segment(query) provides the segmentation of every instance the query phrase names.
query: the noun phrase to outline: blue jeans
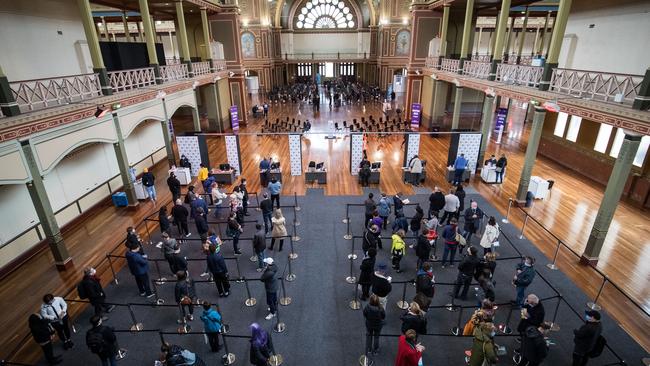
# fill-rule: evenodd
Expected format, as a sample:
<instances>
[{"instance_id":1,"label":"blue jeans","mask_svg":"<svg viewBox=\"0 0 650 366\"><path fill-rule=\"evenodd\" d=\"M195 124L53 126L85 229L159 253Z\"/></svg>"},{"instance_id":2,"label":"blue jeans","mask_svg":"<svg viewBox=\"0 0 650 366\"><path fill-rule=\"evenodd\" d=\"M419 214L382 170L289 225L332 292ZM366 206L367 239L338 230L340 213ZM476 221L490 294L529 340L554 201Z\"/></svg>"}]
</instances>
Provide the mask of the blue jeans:
<instances>
[{"instance_id":1,"label":"blue jeans","mask_svg":"<svg viewBox=\"0 0 650 366\"><path fill-rule=\"evenodd\" d=\"M453 184L458 184L462 183L462 177L465 169L456 169L454 172L454 180Z\"/></svg>"},{"instance_id":2,"label":"blue jeans","mask_svg":"<svg viewBox=\"0 0 650 366\"><path fill-rule=\"evenodd\" d=\"M267 304L270 309L270 313L272 314L276 314L277 310L277 301L278 303L277 297L277 293L275 292L267 292L266 295L267 300Z\"/></svg>"},{"instance_id":3,"label":"blue jeans","mask_svg":"<svg viewBox=\"0 0 650 366\"><path fill-rule=\"evenodd\" d=\"M526 287L524 286L516 286L516 301L517 305L521 307L524 303L525 293Z\"/></svg>"},{"instance_id":4,"label":"blue jeans","mask_svg":"<svg viewBox=\"0 0 650 366\"><path fill-rule=\"evenodd\" d=\"M272 216L272 212L268 212L270 213L263 213L263 217L265 229L265 233L268 233L272 228L272 219L271 221Z\"/></svg>"},{"instance_id":5,"label":"blue jeans","mask_svg":"<svg viewBox=\"0 0 650 366\"><path fill-rule=\"evenodd\" d=\"M156 200L156 193L155 186L145 186L145 188L149 196L152 200Z\"/></svg>"},{"instance_id":6,"label":"blue jeans","mask_svg":"<svg viewBox=\"0 0 650 366\"><path fill-rule=\"evenodd\" d=\"M263 268L264 266L265 253L263 250L259 253L257 253L258 267L259 268Z\"/></svg>"},{"instance_id":7,"label":"blue jeans","mask_svg":"<svg viewBox=\"0 0 650 366\"><path fill-rule=\"evenodd\" d=\"M450 254L450 259L449 263L453 265L453 264L457 249L458 244L449 244L445 243L443 254L442 263L443 267L447 261L448 254L449 256Z\"/></svg>"},{"instance_id":8,"label":"blue jeans","mask_svg":"<svg viewBox=\"0 0 650 366\"><path fill-rule=\"evenodd\" d=\"M112 356L106 357L99 356L102 363L102 366L117 366L117 362L116 357L115 355L110 355Z\"/></svg>"}]
</instances>

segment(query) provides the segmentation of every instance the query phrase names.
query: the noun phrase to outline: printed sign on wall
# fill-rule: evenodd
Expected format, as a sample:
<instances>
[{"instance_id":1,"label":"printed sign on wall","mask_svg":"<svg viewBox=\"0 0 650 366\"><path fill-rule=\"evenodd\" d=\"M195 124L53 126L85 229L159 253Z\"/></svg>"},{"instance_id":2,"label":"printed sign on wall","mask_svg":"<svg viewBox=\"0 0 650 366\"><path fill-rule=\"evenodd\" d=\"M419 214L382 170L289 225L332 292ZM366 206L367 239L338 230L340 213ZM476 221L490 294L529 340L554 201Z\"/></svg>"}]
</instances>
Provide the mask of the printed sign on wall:
<instances>
[{"instance_id":1,"label":"printed sign on wall","mask_svg":"<svg viewBox=\"0 0 650 366\"><path fill-rule=\"evenodd\" d=\"M238 109L237 105L234 105L230 107L231 126L234 132L239 130L239 128Z\"/></svg>"},{"instance_id":2,"label":"printed sign on wall","mask_svg":"<svg viewBox=\"0 0 650 366\"><path fill-rule=\"evenodd\" d=\"M198 176L198 171L202 162L201 158L201 154L199 146L198 136L176 136L176 141L179 153L182 156L186 156L191 164L191 176Z\"/></svg>"},{"instance_id":3,"label":"printed sign on wall","mask_svg":"<svg viewBox=\"0 0 650 366\"><path fill-rule=\"evenodd\" d=\"M411 127L412 131L418 131L419 129L420 124L421 120L421 108L422 108L420 103L413 103L411 109Z\"/></svg>"},{"instance_id":4,"label":"printed sign on wall","mask_svg":"<svg viewBox=\"0 0 650 366\"><path fill-rule=\"evenodd\" d=\"M300 176L302 173L302 164L301 141L301 135L297 134L288 134L289 142L290 164L291 172L291 176Z\"/></svg>"},{"instance_id":5,"label":"printed sign on wall","mask_svg":"<svg viewBox=\"0 0 650 366\"><path fill-rule=\"evenodd\" d=\"M457 156L463 153L468 161L468 168L473 175L476 169L478 157L480 149L481 140L482 136L480 133L462 133L459 137L458 149L457 150Z\"/></svg>"},{"instance_id":6,"label":"printed sign on wall","mask_svg":"<svg viewBox=\"0 0 650 366\"><path fill-rule=\"evenodd\" d=\"M239 150L239 136L235 135L225 135L226 148L226 152L229 165L237 171L237 175L241 175L241 170Z\"/></svg>"},{"instance_id":7,"label":"printed sign on wall","mask_svg":"<svg viewBox=\"0 0 650 366\"><path fill-rule=\"evenodd\" d=\"M403 166L407 166L410 161L414 156L419 154L420 138L420 134L410 133L407 137L407 142L406 146L405 159Z\"/></svg>"},{"instance_id":8,"label":"printed sign on wall","mask_svg":"<svg viewBox=\"0 0 650 366\"><path fill-rule=\"evenodd\" d=\"M350 167L352 175L358 175L359 164L361 163L363 156L363 134L356 133L351 135L350 144L350 151L351 155L350 159Z\"/></svg>"}]
</instances>

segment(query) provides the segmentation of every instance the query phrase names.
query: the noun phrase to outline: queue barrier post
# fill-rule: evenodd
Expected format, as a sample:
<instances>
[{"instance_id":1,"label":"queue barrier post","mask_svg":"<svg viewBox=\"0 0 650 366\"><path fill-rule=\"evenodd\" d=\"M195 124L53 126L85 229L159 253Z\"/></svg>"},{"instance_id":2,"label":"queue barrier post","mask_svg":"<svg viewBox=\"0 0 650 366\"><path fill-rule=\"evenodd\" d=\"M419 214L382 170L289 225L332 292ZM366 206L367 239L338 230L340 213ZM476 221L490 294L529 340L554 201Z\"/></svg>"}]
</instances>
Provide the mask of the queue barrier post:
<instances>
[{"instance_id":1,"label":"queue barrier post","mask_svg":"<svg viewBox=\"0 0 650 366\"><path fill-rule=\"evenodd\" d=\"M368 333L367 335L366 333L366 347L363 354L360 356L359 361L359 365L362 366L369 366L374 365L374 361L372 359L373 353L368 351L370 350L372 345L371 344L372 340Z\"/></svg>"},{"instance_id":2,"label":"queue barrier post","mask_svg":"<svg viewBox=\"0 0 650 366\"><path fill-rule=\"evenodd\" d=\"M558 242L553 258L552 263L549 263L545 266L548 268L552 270L557 270L558 268L556 264L556 262L559 251L561 244L561 242L558 238Z\"/></svg>"},{"instance_id":3,"label":"queue barrier post","mask_svg":"<svg viewBox=\"0 0 650 366\"><path fill-rule=\"evenodd\" d=\"M257 262L257 255L253 254L255 255L253 255L248 259L252 262Z\"/></svg>"},{"instance_id":4,"label":"queue barrier post","mask_svg":"<svg viewBox=\"0 0 650 366\"><path fill-rule=\"evenodd\" d=\"M293 236L291 237L293 241L300 241L302 237L298 236L296 226L294 221L293 225Z\"/></svg>"},{"instance_id":5,"label":"queue barrier post","mask_svg":"<svg viewBox=\"0 0 650 366\"><path fill-rule=\"evenodd\" d=\"M350 221L352 221L348 218L347 217L346 228L346 234L344 235L344 239L349 240L353 239L352 235L350 231Z\"/></svg>"},{"instance_id":6,"label":"queue barrier post","mask_svg":"<svg viewBox=\"0 0 650 366\"><path fill-rule=\"evenodd\" d=\"M126 356L128 351L124 348L119 347L118 352L116 356L116 360L121 360L125 358Z\"/></svg>"},{"instance_id":7,"label":"queue barrier post","mask_svg":"<svg viewBox=\"0 0 650 366\"><path fill-rule=\"evenodd\" d=\"M151 246L152 242L150 232L148 226L148 218L146 218L143 220L145 225L145 230L147 234L148 242Z\"/></svg>"},{"instance_id":8,"label":"queue barrier post","mask_svg":"<svg viewBox=\"0 0 650 366\"><path fill-rule=\"evenodd\" d=\"M606 283L608 280L607 276L606 278L605 276L602 283L596 296L593 301L594 302L589 302L587 303L587 307L592 310L599 311L603 308L599 305L597 303Z\"/></svg>"},{"instance_id":9,"label":"queue barrier post","mask_svg":"<svg viewBox=\"0 0 650 366\"><path fill-rule=\"evenodd\" d=\"M221 324L222 324L220 333L226 334L229 332L230 328L230 327L226 322L225 324L223 313L218 303L219 302L215 303L215 307L218 312L221 316Z\"/></svg>"},{"instance_id":10,"label":"queue barrier post","mask_svg":"<svg viewBox=\"0 0 650 366\"><path fill-rule=\"evenodd\" d=\"M463 311L463 307L459 305L459 309L457 322L456 326L451 329L451 333L456 336L462 336L463 330L461 327Z\"/></svg>"},{"instance_id":11,"label":"queue barrier post","mask_svg":"<svg viewBox=\"0 0 650 366\"><path fill-rule=\"evenodd\" d=\"M352 240L352 244L351 253L348 255L348 259L356 260L357 259L357 255L355 253L355 241L353 237Z\"/></svg>"},{"instance_id":12,"label":"queue barrier post","mask_svg":"<svg viewBox=\"0 0 650 366\"><path fill-rule=\"evenodd\" d=\"M244 276L243 278L243 282L244 280L247 296L246 300L245 298L244 304L248 307L252 307L256 305L257 304L257 300L253 297L252 297L249 286L248 282Z\"/></svg>"},{"instance_id":13,"label":"queue barrier post","mask_svg":"<svg viewBox=\"0 0 650 366\"><path fill-rule=\"evenodd\" d=\"M297 218L297 212L294 206L294 208L293 212L294 216L293 222L294 226L300 226L301 223L300 222Z\"/></svg>"},{"instance_id":14,"label":"queue barrier post","mask_svg":"<svg viewBox=\"0 0 650 366\"><path fill-rule=\"evenodd\" d=\"M127 308L129 312L132 322L130 329L133 332L137 332L143 330L143 324L137 321L133 310L131 304L127 304Z\"/></svg>"},{"instance_id":15,"label":"queue barrier post","mask_svg":"<svg viewBox=\"0 0 650 366\"><path fill-rule=\"evenodd\" d=\"M346 277L346 282L352 284L356 283L356 278L354 275L353 270L354 260L352 256L348 256L350 263L350 270L349 275L350 276Z\"/></svg>"},{"instance_id":16,"label":"queue barrier post","mask_svg":"<svg viewBox=\"0 0 650 366\"><path fill-rule=\"evenodd\" d=\"M291 282L295 280L296 278L296 274L292 272L292 269L291 260L287 260L289 272L285 277L286 281Z\"/></svg>"},{"instance_id":17,"label":"queue barrier post","mask_svg":"<svg viewBox=\"0 0 650 366\"><path fill-rule=\"evenodd\" d=\"M349 204L346 204L346 213L345 217L342 221L342 222L347 224L349 221Z\"/></svg>"},{"instance_id":18,"label":"queue barrier post","mask_svg":"<svg viewBox=\"0 0 650 366\"><path fill-rule=\"evenodd\" d=\"M403 285L403 291L401 300L397 302L397 307L403 310L408 309L409 305L409 304L406 300L406 293L407 283L409 282L404 282Z\"/></svg>"},{"instance_id":19,"label":"queue barrier post","mask_svg":"<svg viewBox=\"0 0 650 366\"><path fill-rule=\"evenodd\" d=\"M113 278L113 282L117 285L119 285L119 282L115 272L110 254L107 253L106 255Z\"/></svg>"},{"instance_id":20,"label":"queue barrier post","mask_svg":"<svg viewBox=\"0 0 650 366\"><path fill-rule=\"evenodd\" d=\"M284 278L280 277L281 282L282 296L279 301L280 304L284 306L288 306L292 301L291 297L287 296L286 291L285 282Z\"/></svg>"},{"instance_id":21,"label":"queue barrier post","mask_svg":"<svg viewBox=\"0 0 650 366\"><path fill-rule=\"evenodd\" d=\"M298 254L294 251L294 242L293 237L289 237L290 249L289 258L290 260L294 260L298 258Z\"/></svg>"},{"instance_id":22,"label":"queue barrier post","mask_svg":"<svg viewBox=\"0 0 650 366\"><path fill-rule=\"evenodd\" d=\"M497 327L501 333L508 335L513 333L512 328L510 328L508 324L509 324L512 314L514 308L515 307L511 306L510 307L505 323L499 324Z\"/></svg>"},{"instance_id":23,"label":"queue barrier post","mask_svg":"<svg viewBox=\"0 0 650 366\"><path fill-rule=\"evenodd\" d=\"M521 231L519 237L520 240L524 240L525 238L524 233L529 217L530 216L526 213L524 214L526 214L523 225L521 229Z\"/></svg>"},{"instance_id":24,"label":"queue barrier post","mask_svg":"<svg viewBox=\"0 0 650 366\"><path fill-rule=\"evenodd\" d=\"M455 299L453 295L454 294L450 294L451 302L445 305L446 310L450 312L454 312L459 311L459 306L455 304Z\"/></svg>"},{"instance_id":25,"label":"queue barrier post","mask_svg":"<svg viewBox=\"0 0 650 366\"><path fill-rule=\"evenodd\" d=\"M239 257L237 256L234 257L236 263L237 275L238 277L236 281L238 283L240 283L244 281L242 276L241 275L239 259Z\"/></svg>"},{"instance_id":26,"label":"queue barrier post","mask_svg":"<svg viewBox=\"0 0 650 366\"><path fill-rule=\"evenodd\" d=\"M358 297L359 285L357 284L355 284L354 289L355 287L354 294L354 298L349 303L350 308L353 310L358 310L361 308L361 304Z\"/></svg>"},{"instance_id":27,"label":"queue barrier post","mask_svg":"<svg viewBox=\"0 0 650 366\"><path fill-rule=\"evenodd\" d=\"M227 342L226 337L224 333L221 333L225 352L223 356L222 357L222 364L225 365L230 365L234 364L236 360L236 356L232 353L229 352L229 348Z\"/></svg>"},{"instance_id":28,"label":"queue barrier post","mask_svg":"<svg viewBox=\"0 0 650 366\"><path fill-rule=\"evenodd\" d=\"M268 360L270 366L278 366L282 365L283 361L283 358L281 354L272 354Z\"/></svg>"},{"instance_id":29,"label":"queue barrier post","mask_svg":"<svg viewBox=\"0 0 650 366\"><path fill-rule=\"evenodd\" d=\"M302 207L298 206L297 194L298 193L294 192L294 207L295 211L300 211Z\"/></svg>"},{"instance_id":30,"label":"queue barrier post","mask_svg":"<svg viewBox=\"0 0 650 366\"><path fill-rule=\"evenodd\" d=\"M562 295L558 295L558 301L554 310L551 326L550 330L552 331L556 331L556 332L560 330L560 326L556 322L557 316L559 309L561 303L563 299Z\"/></svg>"},{"instance_id":31,"label":"queue barrier post","mask_svg":"<svg viewBox=\"0 0 650 366\"><path fill-rule=\"evenodd\" d=\"M160 269L159 266L159 261L155 260L154 259L154 263L158 277L155 281L156 282L162 285L163 284L167 281L167 279L161 275Z\"/></svg>"},{"instance_id":32,"label":"queue barrier post","mask_svg":"<svg viewBox=\"0 0 650 366\"><path fill-rule=\"evenodd\" d=\"M509 223L509 217L513 201L513 199L512 198L508 198L508 207L506 215L501 221L506 224Z\"/></svg>"},{"instance_id":33,"label":"queue barrier post","mask_svg":"<svg viewBox=\"0 0 650 366\"><path fill-rule=\"evenodd\" d=\"M286 326L285 323L281 322L280 317L280 312L278 307L276 305L276 314L275 312L276 323L273 329L275 333L281 333L285 331L286 330Z\"/></svg>"}]
</instances>

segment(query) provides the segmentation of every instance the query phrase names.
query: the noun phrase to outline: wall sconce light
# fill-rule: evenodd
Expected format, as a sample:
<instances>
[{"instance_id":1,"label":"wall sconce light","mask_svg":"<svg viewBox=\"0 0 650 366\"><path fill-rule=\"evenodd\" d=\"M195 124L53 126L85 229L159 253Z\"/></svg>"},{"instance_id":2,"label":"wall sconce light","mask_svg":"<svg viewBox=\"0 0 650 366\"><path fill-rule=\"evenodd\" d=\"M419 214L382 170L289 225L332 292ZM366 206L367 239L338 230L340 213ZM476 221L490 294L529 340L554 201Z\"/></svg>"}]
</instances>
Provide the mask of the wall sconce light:
<instances>
[{"instance_id":1,"label":"wall sconce light","mask_svg":"<svg viewBox=\"0 0 650 366\"><path fill-rule=\"evenodd\" d=\"M242 22L243 27L248 27L249 21L248 19L243 19Z\"/></svg>"},{"instance_id":2,"label":"wall sconce light","mask_svg":"<svg viewBox=\"0 0 650 366\"><path fill-rule=\"evenodd\" d=\"M409 21L410 20L406 17L404 17L402 22L404 25L408 25Z\"/></svg>"}]
</instances>

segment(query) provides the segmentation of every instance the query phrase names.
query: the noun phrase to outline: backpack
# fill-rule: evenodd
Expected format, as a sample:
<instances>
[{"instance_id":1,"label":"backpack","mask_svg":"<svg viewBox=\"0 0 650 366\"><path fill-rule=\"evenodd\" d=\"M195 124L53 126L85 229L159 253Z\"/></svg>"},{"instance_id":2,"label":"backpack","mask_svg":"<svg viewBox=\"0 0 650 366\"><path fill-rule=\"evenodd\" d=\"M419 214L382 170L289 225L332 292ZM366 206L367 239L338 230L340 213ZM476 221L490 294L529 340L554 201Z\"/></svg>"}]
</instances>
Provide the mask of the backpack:
<instances>
[{"instance_id":1,"label":"backpack","mask_svg":"<svg viewBox=\"0 0 650 366\"><path fill-rule=\"evenodd\" d=\"M87 299L89 298L85 287L83 282L80 282L77 286L77 291L80 299Z\"/></svg>"},{"instance_id":2,"label":"backpack","mask_svg":"<svg viewBox=\"0 0 650 366\"><path fill-rule=\"evenodd\" d=\"M166 364L169 366L178 366L193 365L196 361L196 355L188 350L183 350L170 356L168 356Z\"/></svg>"},{"instance_id":3,"label":"backpack","mask_svg":"<svg viewBox=\"0 0 650 366\"><path fill-rule=\"evenodd\" d=\"M86 343L91 352L97 354L102 354L106 352L108 347L103 335L100 331L92 330L87 333L86 338Z\"/></svg>"},{"instance_id":4,"label":"backpack","mask_svg":"<svg viewBox=\"0 0 650 366\"><path fill-rule=\"evenodd\" d=\"M595 342L593 347L589 353L588 352L588 357L591 358L595 358L601 355L607 343L606 339L601 335L599 335Z\"/></svg>"}]
</instances>

